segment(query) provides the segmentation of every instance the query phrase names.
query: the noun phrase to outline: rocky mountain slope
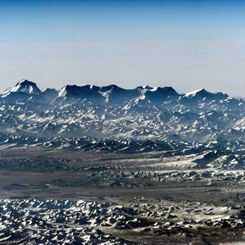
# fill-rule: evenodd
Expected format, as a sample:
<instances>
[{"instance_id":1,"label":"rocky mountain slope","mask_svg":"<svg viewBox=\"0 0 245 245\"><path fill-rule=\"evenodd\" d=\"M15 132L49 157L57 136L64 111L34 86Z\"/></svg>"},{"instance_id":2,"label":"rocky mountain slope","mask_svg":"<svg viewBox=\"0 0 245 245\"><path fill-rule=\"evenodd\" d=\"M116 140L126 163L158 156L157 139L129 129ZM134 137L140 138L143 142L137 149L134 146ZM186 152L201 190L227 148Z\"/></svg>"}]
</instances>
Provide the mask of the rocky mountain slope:
<instances>
[{"instance_id":1,"label":"rocky mountain slope","mask_svg":"<svg viewBox=\"0 0 245 245\"><path fill-rule=\"evenodd\" d=\"M171 87L162 87L152 88L148 86L131 89L126 89L113 85L101 87L87 85L83 86L67 85L60 90L48 89L41 91L36 84L27 80L22 80L0 96L0 141L1 147L18 147L27 145L71 149L79 149L105 151L136 152L163 151L167 154L179 155L188 153L211 152L207 157L218 159L225 155L228 161L244 162L245 130L245 99L232 98L223 93L212 93L202 89L185 94L180 94Z\"/></svg>"}]
</instances>

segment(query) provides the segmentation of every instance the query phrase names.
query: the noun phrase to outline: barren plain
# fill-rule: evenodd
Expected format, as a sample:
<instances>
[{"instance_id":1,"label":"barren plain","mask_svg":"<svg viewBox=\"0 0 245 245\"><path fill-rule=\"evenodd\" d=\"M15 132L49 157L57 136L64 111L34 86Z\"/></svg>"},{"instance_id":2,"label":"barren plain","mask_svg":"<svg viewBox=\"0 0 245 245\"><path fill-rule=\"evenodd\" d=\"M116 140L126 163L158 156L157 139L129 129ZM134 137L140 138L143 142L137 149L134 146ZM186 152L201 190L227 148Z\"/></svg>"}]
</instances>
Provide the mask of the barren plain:
<instances>
[{"instance_id":1,"label":"barren plain","mask_svg":"<svg viewBox=\"0 0 245 245\"><path fill-rule=\"evenodd\" d=\"M163 157L163 152L128 154L87 152L81 151L48 150L28 147L19 149L1 149L0 154L0 184L1 206L0 223L1 229L0 244L48 244L52 241L56 244L226 244L245 240L244 234L245 218L245 197L244 170L219 170L209 167L204 164L202 168L196 163L202 158L202 154Z\"/></svg>"}]
</instances>

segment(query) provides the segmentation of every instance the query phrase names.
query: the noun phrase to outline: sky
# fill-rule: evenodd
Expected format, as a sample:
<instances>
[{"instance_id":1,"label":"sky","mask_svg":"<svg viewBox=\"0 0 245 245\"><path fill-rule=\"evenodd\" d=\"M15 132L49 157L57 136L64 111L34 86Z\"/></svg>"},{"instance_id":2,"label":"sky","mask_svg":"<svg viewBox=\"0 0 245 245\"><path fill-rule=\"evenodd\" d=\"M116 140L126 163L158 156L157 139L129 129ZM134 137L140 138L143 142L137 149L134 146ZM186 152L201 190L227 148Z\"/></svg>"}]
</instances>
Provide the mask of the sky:
<instances>
[{"instance_id":1,"label":"sky","mask_svg":"<svg viewBox=\"0 0 245 245\"><path fill-rule=\"evenodd\" d=\"M4 91L23 78L36 82L41 89L48 87L59 89L66 84L74 84L81 85L88 84L101 85L115 84L127 88L135 87L139 85L162 86L172 86L179 92L183 93L202 88L215 92L220 91L227 93L232 96L245 97L245 1L241 0L143 0L114 0L102 1L92 0L88 1L74 0L0 0L0 91Z\"/></svg>"}]
</instances>

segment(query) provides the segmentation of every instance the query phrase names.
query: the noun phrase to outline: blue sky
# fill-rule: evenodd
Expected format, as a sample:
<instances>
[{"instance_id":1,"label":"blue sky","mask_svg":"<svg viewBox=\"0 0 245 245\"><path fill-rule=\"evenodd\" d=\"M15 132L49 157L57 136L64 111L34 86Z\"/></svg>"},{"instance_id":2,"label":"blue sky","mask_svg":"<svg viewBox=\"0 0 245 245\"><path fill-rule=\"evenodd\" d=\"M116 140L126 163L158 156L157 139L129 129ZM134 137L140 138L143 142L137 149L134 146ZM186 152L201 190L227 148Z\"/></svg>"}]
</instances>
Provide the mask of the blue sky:
<instances>
[{"instance_id":1,"label":"blue sky","mask_svg":"<svg viewBox=\"0 0 245 245\"><path fill-rule=\"evenodd\" d=\"M43 88L48 86L59 88L68 83L81 85L89 83L99 85L114 83L126 87L133 87L138 85L147 84L154 86L174 86L180 93L204 87L212 91L223 91L235 96L244 96L245 86L245 1L218 0L206 1L198 0L146 1L142 0L120 1L75 1L71 0L49 1L28 1L0 0L0 91L14 84L20 79L25 78L35 81Z\"/></svg>"}]
</instances>

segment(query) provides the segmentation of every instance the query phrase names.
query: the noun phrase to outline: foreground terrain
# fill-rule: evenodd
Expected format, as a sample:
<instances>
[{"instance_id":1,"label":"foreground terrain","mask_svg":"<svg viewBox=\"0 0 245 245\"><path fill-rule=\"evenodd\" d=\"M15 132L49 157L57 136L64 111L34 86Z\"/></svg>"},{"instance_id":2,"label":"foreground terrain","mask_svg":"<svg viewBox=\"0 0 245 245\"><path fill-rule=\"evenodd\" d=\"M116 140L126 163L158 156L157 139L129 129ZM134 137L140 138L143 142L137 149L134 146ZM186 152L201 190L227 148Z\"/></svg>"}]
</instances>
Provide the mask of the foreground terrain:
<instances>
[{"instance_id":1,"label":"foreground terrain","mask_svg":"<svg viewBox=\"0 0 245 245\"><path fill-rule=\"evenodd\" d=\"M184 155L180 157L172 156L166 157L163 152L142 153L126 154L55 150L29 147L25 148L0 150L0 193L1 197L0 206L0 223L1 229L0 244L126 244L186 244L190 242L194 244L219 244L240 241L244 241L245 211L244 207L245 200L244 169L221 169L205 164L204 153Z\"/></svg>"}]
</instances>

